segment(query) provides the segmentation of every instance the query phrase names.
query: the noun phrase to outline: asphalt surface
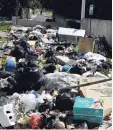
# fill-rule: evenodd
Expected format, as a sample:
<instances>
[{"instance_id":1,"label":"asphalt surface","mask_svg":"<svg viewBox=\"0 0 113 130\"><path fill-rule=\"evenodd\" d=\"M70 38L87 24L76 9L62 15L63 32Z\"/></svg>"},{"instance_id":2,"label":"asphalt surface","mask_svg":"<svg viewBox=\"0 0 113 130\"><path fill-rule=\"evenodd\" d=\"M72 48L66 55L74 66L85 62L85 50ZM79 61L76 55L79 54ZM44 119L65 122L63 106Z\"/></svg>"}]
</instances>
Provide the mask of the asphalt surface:
<instances>
[{"instance_id":1,"label":"asphalt surface","mask_svg":"<svg viewBox=\"0 0 113 130\"><path fill-rule=\"evenodd\" d=\"M37 13L36 17L33 19L37 21L42 21L42 22L46 21L46 19L50 17L47 13L43 12L42 15L38 14Z\"/></svg>"}]
</instances>

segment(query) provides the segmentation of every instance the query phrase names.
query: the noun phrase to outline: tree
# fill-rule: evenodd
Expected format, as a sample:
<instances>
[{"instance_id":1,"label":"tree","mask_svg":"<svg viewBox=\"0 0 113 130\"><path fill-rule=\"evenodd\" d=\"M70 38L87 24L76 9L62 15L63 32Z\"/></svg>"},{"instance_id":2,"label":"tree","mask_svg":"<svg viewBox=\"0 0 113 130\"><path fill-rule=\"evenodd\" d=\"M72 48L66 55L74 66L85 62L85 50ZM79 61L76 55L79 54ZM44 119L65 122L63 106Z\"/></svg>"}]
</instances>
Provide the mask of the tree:
<instances>
[{"instance_id":1,"label":"tree","mask_svg":"<svg viewBox=\"0 0 113 130\"><path fill-rule=\"evenodd\" d=\"M69 19L74 18L76 17L76 19L80 19L81 17L81 8L82 0L39 0L41 4L43 7L44 8L48 10L51 10L55 13L59 15L63 16L67 18L71 18Z\"/></svg>"},{"instance_id":2,"label":"tree","mask_svg":"<svg viewBox=\"0 0 113 130\"><path fill-rule=\"evenodd\" d=\"M86 18L90 18L91 16L89 14L89 6L92 4L94 4L94 8L93 15L92 17L96 19L113 20L112 19L112 0L86 0L86 10L85 15L86 13Z\"/></svg>"},{"instance_id":3,"label":"tree","mask_svg":"<svg viewBox=\"0 0 113 130\"><path fill-rule=\"evenodd\" d=\"M38 0L42 8L44 8L48 10L52 10L52 0Z\"/></svg>"},{"instance_id":4,"label":"tree","mask_svg":"<svg viewBox=\"0 0 113 130\"><path fill-rule=\"evenodd\" d=\"M1 16L11 18L11 16L18 16L19 10L21 8L21 4L20 4L19 0L0 0L0 10L1 8L0 14Z\"/></svg>"},{"instance_id":5,"label":"tree","mask_svg":"<svg viewBox=\"0 0 113 130\"><path fill-rule=\"evenodd\" d=\"M41 4L40 4L39 0L30 0L30 8L33 9L41 8Z\"/></svg>"},{"instance_id":6,"label":"tree","mask_svg":"<svg viewBox=\"0 0 113 130\"><path fill-rule=\"evenodd\" d=\"M80 20L81 18L81 10L82 0L39 0L42 6L48 10L52 10L53 11L57 14L67 18L70 19L76 19ZM94 3L94 15L91 17L101 19L106 19L111 20L112 18L112 0L86 0L86 17L89 17L89 8L90 4Z\"/></svg>"}]
</instances>

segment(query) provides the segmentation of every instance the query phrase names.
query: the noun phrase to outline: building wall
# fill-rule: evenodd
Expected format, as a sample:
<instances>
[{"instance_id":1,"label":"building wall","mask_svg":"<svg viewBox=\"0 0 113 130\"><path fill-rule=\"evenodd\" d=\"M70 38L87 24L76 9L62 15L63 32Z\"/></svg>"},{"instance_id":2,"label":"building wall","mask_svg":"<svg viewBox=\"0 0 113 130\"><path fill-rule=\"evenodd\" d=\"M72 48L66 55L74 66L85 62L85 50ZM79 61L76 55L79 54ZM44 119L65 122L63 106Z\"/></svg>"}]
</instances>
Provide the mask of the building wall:
<instances>
[{"instance_id":1,"label":"building wall","mask_svg":"<svg viewBox=\"0 0 113 130\"><path fill-rule=\"evenodd\" d=\"M112 46L112 21L110 20L106 20L92 19L88 19L84 18L86 19L82 19L81 25L81 29L82 29L86 30L86 34L92 34L96 36L103 36L103 34L106 38L109 44Z\"/></svg>"},{"instance_id":2,"label":"building wall","mask_svg":"<svg viewBox=\"0 0 113 130\"><path fill-rule=\"evenodd\" d=\"M17 21L16 25L19 25L27 27L33 27L37 25L42 25L43 26L50 25L54 27L59 27L59 25L54 22L42 22L34 20L27 20L21 19L17 19Z\"/></svg>"}]
</instances>

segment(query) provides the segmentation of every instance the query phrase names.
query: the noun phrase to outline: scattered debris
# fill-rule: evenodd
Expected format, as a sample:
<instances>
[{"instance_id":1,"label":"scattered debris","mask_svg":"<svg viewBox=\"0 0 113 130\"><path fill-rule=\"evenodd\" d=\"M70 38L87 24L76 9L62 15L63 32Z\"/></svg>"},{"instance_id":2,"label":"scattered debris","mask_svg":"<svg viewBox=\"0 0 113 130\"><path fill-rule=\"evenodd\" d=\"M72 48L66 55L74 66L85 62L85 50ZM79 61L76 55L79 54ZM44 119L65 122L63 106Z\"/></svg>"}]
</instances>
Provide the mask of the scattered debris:
<instances>
[{"instance_id":1,"label":"scattered debris","mask_svg":"<svg viewBox=\"0 0 113 130\"><path fill-rule=\"evenodd\" d=\"M105 37L99 37L99 41L103 47L97 53L96 47L99 48L100 47L97 43L90 46L90 40L92 41L91 37L85 37L85 31L86 30L80 30L61 28L57 29L53 28L49 25L45 27L38 25L32 28L27 28L21 27L13 28L8 35L8 40L4 44L0 45L0 124L0 128L4 129L8 128L19 129L86 129L110 129L112 125L111 120L112 108L111 104L112 96L111 97L112 89L112 85L111 80L112 76L111 72L112 68L112 60L108 58L110 58L111 53L106 48L109 46L106 41ZM79 44L76 39L75 43L63 41L61 41L61 35L80 36L84 37L79 39ZM83 47L81 43L81 39L85 39L83 43L88 43ZM104 56L103 50L106 52ZM90 39L88 42L88 38Z\"/></svg>"}]
</instances>

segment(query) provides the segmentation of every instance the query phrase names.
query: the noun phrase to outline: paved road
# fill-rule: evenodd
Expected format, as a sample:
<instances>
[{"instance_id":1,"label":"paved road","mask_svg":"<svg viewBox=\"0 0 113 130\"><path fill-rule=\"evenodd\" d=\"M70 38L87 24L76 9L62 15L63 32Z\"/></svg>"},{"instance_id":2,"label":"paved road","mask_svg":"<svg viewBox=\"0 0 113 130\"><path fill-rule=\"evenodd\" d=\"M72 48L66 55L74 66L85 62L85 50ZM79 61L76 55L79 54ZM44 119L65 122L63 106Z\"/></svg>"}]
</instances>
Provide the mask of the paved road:
<instances>
[{"instance_id":1,"label":"paved road","mask_svg":"<svg viewBox=\"0 0 113 130\"><path fill-rule=\"evenodd\" d=\"M47 15L47 13L43 12L42 15L38 14L36 16L34 19L34 20L41 21L47 21L45 20L51 16Z\"/></svg>"}]
</instances>

